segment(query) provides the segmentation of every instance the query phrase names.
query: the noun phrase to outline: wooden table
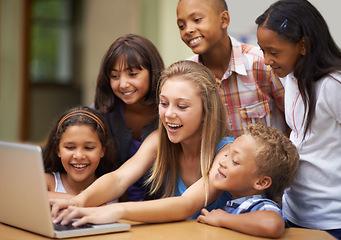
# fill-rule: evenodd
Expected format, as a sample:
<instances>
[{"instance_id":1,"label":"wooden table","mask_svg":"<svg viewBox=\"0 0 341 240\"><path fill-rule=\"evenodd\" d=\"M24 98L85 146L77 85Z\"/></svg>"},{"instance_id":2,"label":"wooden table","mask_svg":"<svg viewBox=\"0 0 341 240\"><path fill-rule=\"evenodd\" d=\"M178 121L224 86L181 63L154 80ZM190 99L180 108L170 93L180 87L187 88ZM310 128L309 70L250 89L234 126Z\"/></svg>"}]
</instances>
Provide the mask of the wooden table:
<instances>
[{"instance_id":1,"label":"wooden table","mask_svg":"<svg viewBox=\"0 0 341 240\"><path fill-rule=\"evenodd\" d=\"M228 229L215 227L199 223L193 220L185 221L169 223L155 224L145 224L129 222L132 226L130 231L117 233L108 234L77 238L68 238L71 239L85 239L89 240L93 239L100 240L190 240L243 240L247 239L251 240L262 239L267 239L263 238L255 237L233 231ZM284 230L286 231L280 239L311 240L331 240L336 239L324 231L293 228ZM0 240L15 240L13 239L37 240L50 239L45 237L9 226L0 223Z\"/></svg>"}]
</instances>

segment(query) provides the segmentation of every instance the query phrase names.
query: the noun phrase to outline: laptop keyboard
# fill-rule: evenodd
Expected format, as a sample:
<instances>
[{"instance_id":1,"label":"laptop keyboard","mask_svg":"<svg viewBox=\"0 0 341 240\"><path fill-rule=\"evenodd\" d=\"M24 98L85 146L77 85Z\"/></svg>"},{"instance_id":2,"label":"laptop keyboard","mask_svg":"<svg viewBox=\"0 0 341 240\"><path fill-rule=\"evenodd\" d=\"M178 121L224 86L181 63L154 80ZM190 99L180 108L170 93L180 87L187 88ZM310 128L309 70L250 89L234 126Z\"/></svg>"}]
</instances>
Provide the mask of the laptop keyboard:
<instances>
[{"instance_id":1,"label":"laptop keyboard","mask_svg":"<svg viewBox=\"0 0 341 240\"><path fill-rule=\"evenodd\" d=\"M66 225L61 225L60 223L56 223L55 225L54 223L54 229L57 231L64 231L75 230L89 228L93 228L93 225L91 224L85 224L77 227L73 227L70 223Z\"/></svg>"}]
</instances>

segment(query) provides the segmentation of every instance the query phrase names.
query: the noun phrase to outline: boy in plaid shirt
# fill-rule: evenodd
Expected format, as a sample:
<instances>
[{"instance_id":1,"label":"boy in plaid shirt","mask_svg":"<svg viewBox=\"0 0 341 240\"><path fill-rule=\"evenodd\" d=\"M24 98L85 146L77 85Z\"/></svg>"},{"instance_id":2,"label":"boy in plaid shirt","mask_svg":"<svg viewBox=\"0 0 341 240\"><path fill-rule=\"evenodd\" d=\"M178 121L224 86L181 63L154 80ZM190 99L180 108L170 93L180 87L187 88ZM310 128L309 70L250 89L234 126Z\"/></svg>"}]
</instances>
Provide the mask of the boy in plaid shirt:
<instances>
[{"instance_id":1,"label":"boy in plaid shirt","mask_svg":"<svg viewBox=\"0 0 341 240\"><path fill-rule=\"evenodd\" d=\"M234 137L238 137L244 133L244 127L251 123L259 123L276 128L286 133L286 125L284 117L284 88L280 80L271 69L271 67L265 64L263 54L258 46L254 46L239 42L228 34L227 30L230 23L230 17L225 0L180 0L177 7L177 23L182 41L192 50L195 55L187 59L202 64L209 68L215 76L219 87L221 98L226 109L226 113L228 125L227 126L233 133Z\"/></svg>"}]
</instances>

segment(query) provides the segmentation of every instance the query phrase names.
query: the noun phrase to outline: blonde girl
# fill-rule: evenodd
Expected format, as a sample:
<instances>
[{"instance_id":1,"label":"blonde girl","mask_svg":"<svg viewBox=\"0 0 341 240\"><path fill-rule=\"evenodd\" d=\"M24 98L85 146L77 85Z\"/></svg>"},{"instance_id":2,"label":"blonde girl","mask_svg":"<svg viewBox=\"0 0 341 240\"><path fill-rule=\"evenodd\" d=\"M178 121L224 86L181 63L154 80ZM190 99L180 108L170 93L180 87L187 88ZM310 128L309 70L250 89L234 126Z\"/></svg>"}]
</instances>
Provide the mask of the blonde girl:
<instances>
[{"instance_id":1,"label":"blonde girl","mask_svg":"<svg viewBox=\"0 0 341 240\"><path fill-rule=\"evenodd\" d=\"M213 75L207 68L200 64L188 61L181 61L173 64L163 72L161 81L158 89L159 115L160 120L159 129L150 135L144 142L135 155L117 170L102 177L80 194L69 201L50 201L53 205L52 215L56 217L59 210L71 205L84 207L100 205L104 202L117 198L128 186L142 175L154 164L151 175L148 181L152 186L151 192L161 191L164 196L179 196L190 186L209 171L215 154L220 148L233 141L234 137L228 137L230 132L226 128L224 109L218 91L217 84ZM223 207L230 196L226 191L218 200L208 207L212 208ZM60 221L67 212L57 217L56 222Z\"/></svg>"}]
</instances>

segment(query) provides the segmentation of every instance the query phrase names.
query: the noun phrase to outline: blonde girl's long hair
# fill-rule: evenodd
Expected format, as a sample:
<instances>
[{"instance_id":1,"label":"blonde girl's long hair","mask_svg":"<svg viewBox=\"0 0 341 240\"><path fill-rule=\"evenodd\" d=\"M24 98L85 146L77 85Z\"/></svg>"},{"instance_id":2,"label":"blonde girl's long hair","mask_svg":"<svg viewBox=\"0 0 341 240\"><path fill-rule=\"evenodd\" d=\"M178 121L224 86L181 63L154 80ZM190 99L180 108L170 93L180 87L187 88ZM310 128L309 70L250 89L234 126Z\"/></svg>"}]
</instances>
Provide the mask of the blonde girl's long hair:
<instances>
[{"instance_id":1,"label":"blonde girl's long hair","mask_svg":"<svg viewBox=\"0 0 341 240\"><path fill-rule=\"evenodd\" d=\"M190 81L194 89L196 88L201 98L203 109L203 115L201 141L200 162L201 174L204 178L206 193L206 201L208 190L208 174L213 162L217 147L222 138L226 136L232 136L231 132L227 129L226 118L226 112L223 106L219 93L215 77L208 68L200 64L190 61L181 61L171 64L167 69L163 71L157 90L159 103L159 95L164 84L167 80L174 77L181 78L185 81ZM177 179L179 172L179 161L182 150L180 143L174 144L168 139L167 132L160 119L159 122L159 141L157 157L149 178L146 183L151 185L151 195L161 190L164 197L174 196L177 185Z\"/></svg>"}]
</instances>

